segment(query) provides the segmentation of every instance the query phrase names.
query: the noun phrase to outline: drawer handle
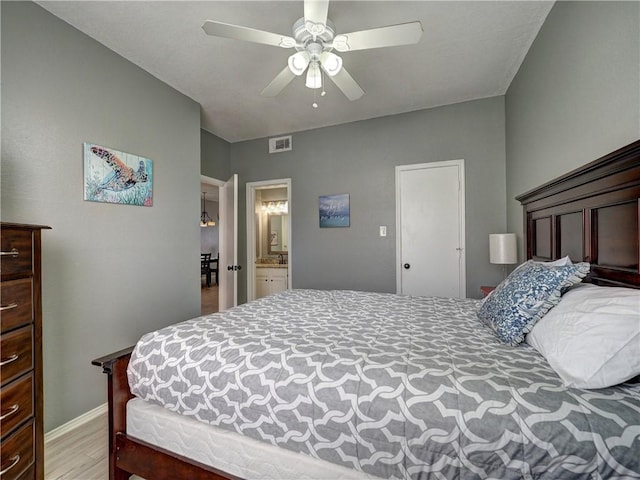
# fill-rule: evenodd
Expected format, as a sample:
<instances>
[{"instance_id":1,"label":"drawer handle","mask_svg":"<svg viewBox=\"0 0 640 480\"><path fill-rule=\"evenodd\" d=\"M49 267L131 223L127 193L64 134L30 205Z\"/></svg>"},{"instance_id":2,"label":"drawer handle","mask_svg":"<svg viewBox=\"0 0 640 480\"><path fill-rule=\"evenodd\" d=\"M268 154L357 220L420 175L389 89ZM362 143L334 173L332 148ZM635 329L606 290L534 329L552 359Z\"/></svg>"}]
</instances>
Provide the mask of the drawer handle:
<instances>
[{"instance_id":1,"label":"drawer handle","mask_svg":"<svg viewBox=\"0 0 640 480\"><path fill-rule=\"evenodd\" d=\"M18 404L13 404L8 410L7 412L1 415L0 416L0 421L4 420L12 415L18 411L20 407L19 406Z\"/></svg>"},{"instance_id":2,"label":"drawer handle","mask_svg":"<svg viewBox=\"0 0 640 480\"><path fill-rule=\"evenodd\" d=\"M4 360L0 361L0 366L4 366L11 363L15 361L19 358L19 354L12 354L12 355Z\"/></svg>"},{"instance_id":3,"label":"drawer handle","mask_svg":"<svg viewBox=\"0 0 640 480\"><path fill-rule=\"evenodd\" d=\"M6 468L1 470L0 473L0 477L8 472L19 463L20 459L20 455L18 454L11 458L11 464Z\"/></svg>"},{"instance_id":4,"label":"drawer handle","mask_svg":"<svg viewBox=\"0 0 640 480\"><path fill-rule=\"evenodd\" d=\"M12 250L8 252L2 251L0 252L0 256L9 256L16 257L19 255L19 251L15 248L12 248Z\"/></svg>"},{"instance_id":5,"label":"drawer handle","mask_svg":"<svg viewBox=\"0 0 640 480\"><path fill-rule=\"evenodd\" d=\"M18 304L16 303L12 303L8 305L4 305L0 306L0 311L3 311L13 309L18 307Z\"/></svg>"}]
</instances>

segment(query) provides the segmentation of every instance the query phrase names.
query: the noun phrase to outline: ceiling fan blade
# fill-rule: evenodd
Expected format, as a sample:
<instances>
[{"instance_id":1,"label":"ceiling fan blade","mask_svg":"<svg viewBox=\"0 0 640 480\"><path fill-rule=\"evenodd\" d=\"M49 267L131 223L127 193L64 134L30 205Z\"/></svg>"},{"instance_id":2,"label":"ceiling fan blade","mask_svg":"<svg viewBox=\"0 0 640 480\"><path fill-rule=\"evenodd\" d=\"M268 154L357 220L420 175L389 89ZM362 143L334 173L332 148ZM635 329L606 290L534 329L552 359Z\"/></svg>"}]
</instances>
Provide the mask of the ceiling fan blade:
<instances>
[{"instance_id":1,"label":"ceiling fan blade","mask_svg":"<svg viewBox=\"0 0 640 480\"><path fill-rule=\"evenodd\" d=\"M312 22L315 24L319 24L326 25L327 21L329 0L304 0L304 16L305 22Z\"/></svg>"},{"instance_id":2,"label":"ceiling fan blade","mask_svg":"<svg viewBox=\"0 0 640 480\"><path fill-rule=\"evenodd\" d=\"M296 42L294 38L288 36L241 26L208 20L201 26L205 33L212 36L222 37L281 47L286 48L291 48L295 46Z\"/></svg>"},{"instance_id":3,"label":"ceiling fan blade","mask_svg":"<svg viewBox=\"0 0 640 480\"><path fill-rule=\"evenodd\" d=\"M274 97L278 95L293 79L296 75L292 72L288 66L286 66L271 82L261 93L262 96L269 97Z\"/></svg>"},{"instance_id":4,"label":"ceiling fan blade","mask_svg":"<svg viewBox=\"0 0 640 480\"><path fill-rule=\"evenodd\" d=\"M385 47L414 44L420 40L423 32L422 26L420 21L406 23L337 35L334 39L333 46L337 51L342 52Z\"/></svg>"},{"instance_id":5,"label":"ceiling fan blade","mask_svg":"<svg viewBox=\"0 0 640 480\"><path fill-rule=\"evenodd\" d=\"M364 91L346 70L345 68L341 68L339 72L333 76L328 76L345 95L348 99L352 101L356 100L360 98L364 95Z\"/></svg>"}]
</instances>

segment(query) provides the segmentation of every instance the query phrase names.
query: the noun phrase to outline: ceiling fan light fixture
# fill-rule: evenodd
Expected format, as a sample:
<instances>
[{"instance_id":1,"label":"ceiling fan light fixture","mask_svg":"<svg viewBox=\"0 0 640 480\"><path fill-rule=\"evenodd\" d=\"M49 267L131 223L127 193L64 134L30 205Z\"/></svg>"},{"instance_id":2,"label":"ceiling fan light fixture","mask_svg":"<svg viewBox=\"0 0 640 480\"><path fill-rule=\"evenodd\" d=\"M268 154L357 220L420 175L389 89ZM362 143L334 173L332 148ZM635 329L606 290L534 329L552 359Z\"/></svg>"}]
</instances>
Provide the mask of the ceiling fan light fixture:
<instances>
[{"instance_id":1,"label":"ceiling fan light fixture","mask_svg":"<svg viewBox=\"0 0 640 480\"><path fill-rule=\"evenodd\" d=\"M304 51L299 51L289 57L288 61L288 65L291 72L298 76L302 75L309 64L310 58L308 52Z\"/></svg>"},{"instance_id":2,"label":"ceiling fan light fixture","mask_svg":"<svg viewBox=\"0 0 640 480\"><path fill-rule=\"evenodd\" d=\"M289 57L287 64L261 93L264 97L275 97L296 77L307 71L305 86L312 89L322 89L320 96L324 96L325 73L331 77L332 81L351 102L364 96L364 91L343 66L341 58L331 52L346 52L416 44L420 41L423 31L421 22L417 21L385 26L336 35L335 25L328 17L328 7L331 0L304 0L304 16L295 21L292 28L293 37L267 31L210 20L205 21L202 27L207 35L244 41L285 48L295 48L297 52Z\"/></svg>"},{"instance_id":3,"label":"ceiling fan light fixture","mask_svg":"<svg viewBox=\"0 0 640 480\"><path fill-rule=\"evenodd\" d=\"M313 89L317 89L322 87L322 82L321 73L318 62L314 60L309 66L307 73L305 85L309 88Z\"/></svg>"},{"instance_id":4,"label":"ceiling fan light fixture","mask_svg":"<svg viewBox=\"0 0 640 480\"><path fill-rule=\"evenodd\" d=\"M328 75L333 77L335 75L341 70L343 62L341 57L331 52L323 52L321 55L321 64L323 69Z\"/></svg>"}]
</instances>

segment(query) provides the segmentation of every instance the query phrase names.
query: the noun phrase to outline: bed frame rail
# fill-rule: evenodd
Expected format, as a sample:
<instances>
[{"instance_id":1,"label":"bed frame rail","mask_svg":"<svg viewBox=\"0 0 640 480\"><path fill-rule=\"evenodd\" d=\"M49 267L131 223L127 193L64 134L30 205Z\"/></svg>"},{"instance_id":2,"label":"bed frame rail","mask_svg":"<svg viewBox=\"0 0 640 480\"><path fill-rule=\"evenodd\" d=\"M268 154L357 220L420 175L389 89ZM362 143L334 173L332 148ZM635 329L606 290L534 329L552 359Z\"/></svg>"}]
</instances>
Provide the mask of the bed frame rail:
<instances>
[{"instance_id":1,"label":"bed frame rail","mask_svg":"<svg viewBox=\"0 0 640 480\"><path fill-rule=\"evenodd\" d=\"M118 432L126 432L126 404L133 396L129 389L126 371L133 347L125 349L97 359L92 361L93 365L102 367L104 373L108 375L108 408L109 448L109 480L124 480L130 478L130 474L123 470L117 467L117 446L116 441Z\"/></svg>"},{"instance_id":2,"label":"bed frame rail","mask_svg":"<svg viewBox=\"0 0 640 480\"><path fill-rule=\"evenodd\" d=\"M187 479L192 480L228 480L236 478L207 466L145 442L128 437L123 431L116 434L117 468L122 471L132 472L146 479L163 480Z\"/></svg>"}]
</instances>

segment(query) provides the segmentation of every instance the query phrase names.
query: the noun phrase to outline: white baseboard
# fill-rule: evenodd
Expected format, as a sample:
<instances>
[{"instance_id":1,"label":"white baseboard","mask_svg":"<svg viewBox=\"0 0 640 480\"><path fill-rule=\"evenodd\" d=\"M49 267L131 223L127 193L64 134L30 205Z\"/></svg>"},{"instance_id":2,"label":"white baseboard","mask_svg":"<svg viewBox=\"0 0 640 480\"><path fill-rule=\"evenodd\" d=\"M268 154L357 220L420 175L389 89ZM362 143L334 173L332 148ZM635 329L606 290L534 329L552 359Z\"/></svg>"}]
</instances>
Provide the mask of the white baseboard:
<instances>
[{"instance_id":1,"label":"white baseboard","mask_svg":"<svg viewBox=\"0 0 640 480\"><path fill-rule=\"evenodd\" d=\"M101 405L81 415L58 427L44 434L44 438L45 444L54 440L63 435L104 414L108 413L108 402Z\"/></svg>"}]
</instances>

